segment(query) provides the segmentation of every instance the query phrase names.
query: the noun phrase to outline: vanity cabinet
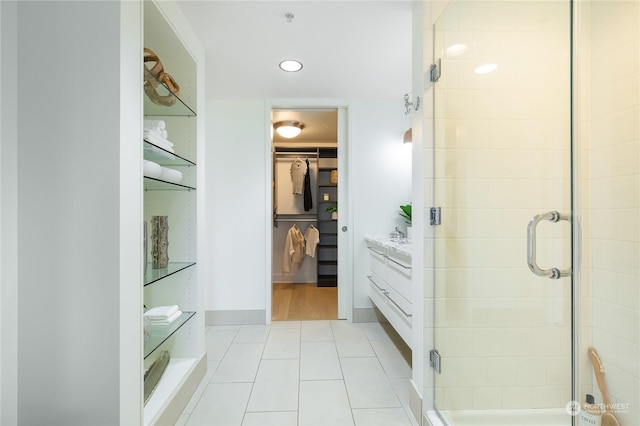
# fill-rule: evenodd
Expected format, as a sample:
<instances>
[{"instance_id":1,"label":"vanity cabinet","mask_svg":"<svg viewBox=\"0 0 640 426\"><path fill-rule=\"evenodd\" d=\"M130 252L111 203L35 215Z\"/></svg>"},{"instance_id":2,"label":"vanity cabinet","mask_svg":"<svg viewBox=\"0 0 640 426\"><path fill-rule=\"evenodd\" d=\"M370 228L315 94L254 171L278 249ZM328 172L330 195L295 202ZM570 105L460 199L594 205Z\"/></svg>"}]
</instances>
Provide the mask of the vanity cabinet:
<instances>
[{"instance_id":1,"label":"vanity cabinet","mask_svg":"<svg viewBox=\"0 0 640 426\"><path fill-rule=\"evenodd\" d=\"M410 245L397 243L387 239L366 238L367 246L369 250L369 295L371 300L402 338L408 346L412 347L411 337L412 317L412 269Z\"/></svg>"}]
</instances>

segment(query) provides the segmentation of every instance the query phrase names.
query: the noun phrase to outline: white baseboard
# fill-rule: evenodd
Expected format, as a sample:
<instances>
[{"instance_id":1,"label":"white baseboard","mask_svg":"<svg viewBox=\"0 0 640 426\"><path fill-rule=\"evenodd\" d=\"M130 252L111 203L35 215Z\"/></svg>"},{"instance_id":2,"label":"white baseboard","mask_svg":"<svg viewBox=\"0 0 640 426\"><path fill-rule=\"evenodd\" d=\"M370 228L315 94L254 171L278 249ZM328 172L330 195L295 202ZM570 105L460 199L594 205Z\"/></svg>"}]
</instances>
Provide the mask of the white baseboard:
<instances>
[{"instance_id":1,"label":"white baseboard","mask_svg":"<svg viewBox=\"0 0 640 426\"><path fill-rule=\"evenodd\" d=\"M266 310L239 310L217 311L213 311L205 311L205 326L226 325L262 325L266 324Z\"/></svg>"},{"instance_id":2,"label":"white baseboard","mask_svg":"<svg viewBox=\"0 0 640 426\"><path fill-rule=\"evenodd\" d=\"M379 322L375 311L373 307L366 308L353 308L353 323L375 322Z\"/></svg>"}]
</instances>

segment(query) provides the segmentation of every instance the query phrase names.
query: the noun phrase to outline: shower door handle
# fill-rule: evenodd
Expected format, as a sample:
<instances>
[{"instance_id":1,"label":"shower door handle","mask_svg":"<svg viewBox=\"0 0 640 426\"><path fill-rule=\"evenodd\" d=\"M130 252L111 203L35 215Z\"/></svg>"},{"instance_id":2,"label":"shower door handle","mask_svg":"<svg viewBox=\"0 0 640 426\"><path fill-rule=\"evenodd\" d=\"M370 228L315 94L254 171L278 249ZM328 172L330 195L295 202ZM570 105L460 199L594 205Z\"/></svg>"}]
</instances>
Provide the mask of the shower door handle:
<instances>
[{"instance_id":1,"label":"shower door handle","mask_svg":"<svg viewBox=\"0 0 640 426\"><path fill-rule=\"evenodd\" d=\"M536 229L540 221L547 220L555 223L561 220L570 221L570 215L566 214L562 214L556 211L550 211L552 212L542 213L531 218L528 225L527 232L527 259L528 265L531 271L538 276L547 277L551 279L557 279L571 275L571 268L565 269L554 268L546 269L542 269L537 265L536 254Z\"/></svg>"}]
</instances>

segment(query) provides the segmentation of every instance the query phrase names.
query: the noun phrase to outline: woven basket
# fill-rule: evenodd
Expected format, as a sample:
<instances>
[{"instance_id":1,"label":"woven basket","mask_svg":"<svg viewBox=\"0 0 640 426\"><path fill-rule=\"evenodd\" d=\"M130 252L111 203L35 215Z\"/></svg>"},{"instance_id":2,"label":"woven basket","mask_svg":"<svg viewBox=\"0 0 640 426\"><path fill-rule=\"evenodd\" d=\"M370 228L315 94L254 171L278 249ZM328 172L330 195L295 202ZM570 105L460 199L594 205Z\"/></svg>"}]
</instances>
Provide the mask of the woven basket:
<instances>
[{"instance_id":1,"label":"woven basket","mask_svg":"<svg viewBox=\"0 0 640 426\"><path fill-rule=\"evenodd\" d=\"M330 183L333 184L337 184L338 182L338 170L332 170L330 173Z\"/></svg>"}]
</instances>

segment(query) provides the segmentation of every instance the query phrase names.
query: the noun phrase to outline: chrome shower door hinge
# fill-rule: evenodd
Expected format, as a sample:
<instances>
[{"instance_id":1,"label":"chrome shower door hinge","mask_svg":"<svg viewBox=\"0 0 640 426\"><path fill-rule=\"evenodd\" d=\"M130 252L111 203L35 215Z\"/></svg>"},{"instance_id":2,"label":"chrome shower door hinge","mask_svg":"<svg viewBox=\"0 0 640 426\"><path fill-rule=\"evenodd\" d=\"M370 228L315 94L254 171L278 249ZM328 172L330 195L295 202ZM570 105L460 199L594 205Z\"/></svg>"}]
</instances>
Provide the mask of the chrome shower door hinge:
<instances>
[{"instance_id":1,"label":"chrome shower door hinge","mask_svg":"<svg viewBox=\"0 0 640 426\"><path fill-rule=\"evenodd\" d=\"M431 64L430 69L430 81L433 82L437 82L439 79L441 75L441 58L438 58L437 63L433 64Z\"/></svg>"},{"instance_id":2,"label":"chrome shower door hinge","mask_svg":"<svg viewBox=\"0 0 640 426\"><path fill-rule=\"evenodd\" d=\"M441 225L441 208L439 207L431 207L430 210L430 225L434 226L437 225Z\"/></svg>"},{"instance_id":3,"label":"chrome shower door hinge","mask_svg":"<svg viewBox=\"0 0 640 426\"><path fill-rule=\"evenodd\" d=\"M429 355L430 361L430 366L439 374L441 374L441 361L439 353L435 349L430 351Z\"/></svg>"}]
</instances>

